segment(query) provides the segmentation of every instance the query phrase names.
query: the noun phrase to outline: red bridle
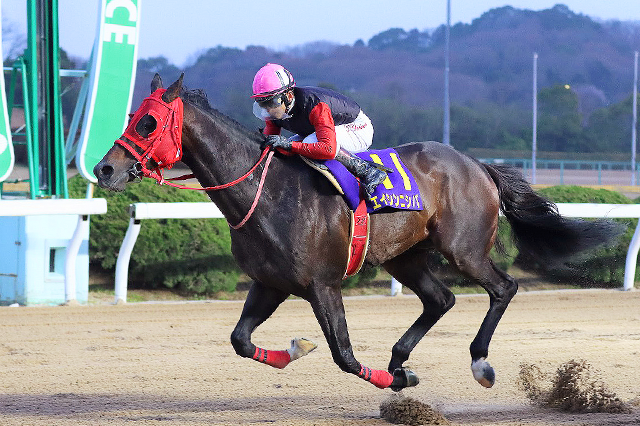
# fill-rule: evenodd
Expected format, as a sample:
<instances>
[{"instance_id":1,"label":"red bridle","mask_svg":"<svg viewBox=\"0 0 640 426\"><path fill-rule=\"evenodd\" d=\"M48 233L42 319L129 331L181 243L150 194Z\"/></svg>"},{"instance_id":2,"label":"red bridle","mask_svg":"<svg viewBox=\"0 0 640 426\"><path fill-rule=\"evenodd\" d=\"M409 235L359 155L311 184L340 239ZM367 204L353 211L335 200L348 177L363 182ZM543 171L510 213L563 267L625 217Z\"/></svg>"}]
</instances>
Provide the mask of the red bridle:
<instances>
[{"instance_id":1,"label":"red bridle","mask_svg":"<svg viewBox=\"0 0 640 426\"><path fill-rule=\"evenodd\" d=\"M143 176L153 178L159 182L163 180L161 169L170 168L182 158L182 143L183 105L182 100L178 97L170 103L165 102L162 98L167 89L157 89L149 97L145 98L136 112L132 115L129 123L123 135L114 142L128 150L140 164L140 172ZM156 120L156 127L146 138L137 132L136 127L141 119L148 114ZM152 170L146 166L151 158L156 164L156 168ZM141 154L131 143L142 150Z\"/></svg>"},{"instance_id":2,"label":"red bridle","mask_svg":"<svg viewBox=\"0 0 640 426\"><path fill-rule=\"evenodd\" d=\"M265 165L254 201L249 211L242 221L236 225L228 224L234 229L238 229L244 225L254 211L260 196L269 165L273 155L273 150L266 146L259 160L249 171L239 178L229 183L210 187L196 188L175 184L165 179L162 173L162 169L170 169L182 156L182 145L183 103L180 97L167 104L162 98L167 89L157 89L149 97L145 98L136 112L132 115L129 123L122 136L114 142L126 149L137 161L133 174L155 179L160 185L164 184L181 189L199 190L204 191L225 189L242 181L252 174L267 156ZM156 127L148 136L144 137L137 132L136 127L138 123L146 115L151 115L156 121ZM171 179L169 180L181 180L195 177L191 174ZM147 164L152 158L157 166L152 170L148 168ZM141 154L136 147L142 150ZM135 144L136 148L130 144Z\"/></svg>"}]
</instances>

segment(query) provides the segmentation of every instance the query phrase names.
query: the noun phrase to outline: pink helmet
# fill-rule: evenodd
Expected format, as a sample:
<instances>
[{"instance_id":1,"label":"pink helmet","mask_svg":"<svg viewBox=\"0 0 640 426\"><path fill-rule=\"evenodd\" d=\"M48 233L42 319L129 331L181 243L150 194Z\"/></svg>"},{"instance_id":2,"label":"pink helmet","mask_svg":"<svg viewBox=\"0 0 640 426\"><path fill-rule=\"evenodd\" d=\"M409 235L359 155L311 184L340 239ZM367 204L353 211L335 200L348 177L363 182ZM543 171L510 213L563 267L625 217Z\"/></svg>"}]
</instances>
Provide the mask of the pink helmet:
<instances>
[{"instance_id":1,"label":"pink helmet","mask_svg":"<svg viewBox=\"0 0 640 426\"><path fill-rule=\"evenodd\" d=\"M271 98L283 93L287 90L295 86L295 83L293 77L289 71L282 66L277 64L267 63L255 75L252 87L253 91L251 98Z\"/></svg>"}]
</instances>

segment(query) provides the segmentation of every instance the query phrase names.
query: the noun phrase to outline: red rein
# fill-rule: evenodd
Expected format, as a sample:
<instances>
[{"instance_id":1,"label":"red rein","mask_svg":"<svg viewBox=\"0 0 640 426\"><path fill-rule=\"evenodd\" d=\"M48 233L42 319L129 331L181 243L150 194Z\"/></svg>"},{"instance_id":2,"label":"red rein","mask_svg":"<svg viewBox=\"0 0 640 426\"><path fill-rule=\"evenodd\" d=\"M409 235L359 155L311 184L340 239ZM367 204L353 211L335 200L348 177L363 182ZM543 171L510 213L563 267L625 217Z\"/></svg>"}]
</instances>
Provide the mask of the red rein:
<instances>
[{"instance_id":1,"label":"red rein","mask_svg":"<svg viewBox=\"0 0 640 426\"><path fill-rule=\"evenodd\" d=\"M273 152L269 147L265 148L259 160L247 173L231 182L224 184L210 187L196 188L175 184L166 180L163 176L162 169L170 169L182 156L182 145L183 103L179 97L167 104L161 97L167 89L158 89L143 101L138 109L133 115L124 133L115 143L128 150L140 164L143 176L155 179L160 185L164 184L181 189L199 190L204 191L225 189L242 181L252 174L265 158L267 158L253 204L245 216L236 226L229 223L230 227L237 230L245 224L253 213L260 197ZM156 128L146 137L141 136L136 130L137 123L146 115L151 115L156 121ZM148 169L147 164L151 158L158 165L154 170ZM190 178L194 175L185 175L169 180L181 180ZM140 154L128 141L132 142L144 152Z\"/></svg>"}]
</instances>

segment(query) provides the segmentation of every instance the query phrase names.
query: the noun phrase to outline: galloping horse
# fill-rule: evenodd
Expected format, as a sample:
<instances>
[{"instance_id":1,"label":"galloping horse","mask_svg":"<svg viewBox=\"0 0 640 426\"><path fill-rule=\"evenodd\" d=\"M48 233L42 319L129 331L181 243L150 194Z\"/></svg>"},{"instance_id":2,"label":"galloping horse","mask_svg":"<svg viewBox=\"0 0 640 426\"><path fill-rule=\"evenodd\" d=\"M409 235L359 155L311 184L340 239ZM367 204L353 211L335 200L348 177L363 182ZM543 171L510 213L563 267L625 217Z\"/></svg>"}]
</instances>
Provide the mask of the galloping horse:
<instances>
[{"instance_id":1,"label":"galloping horse","mask_svg":"<svg viewBox=\"0 0 640 426\"><path fill-rule=\"evenodd\" d=\"M358 376L379 387L397 390L418 384L417 375L402 366L427 331L454 305L455 297L434 275L428 266L428 254L435 249L444 255L451 265L483 287L490 296L489 309L470 347L472 376L482 385L490 388L496 379L493 369L486 360L490 341L501 317L518 288L516 281L493 263L488 254L495 242L500 209L510 223L520 251L546 263L556 263L612 240L619 231L610 223L566 219L559 215L555 206L536 194L516 169L482 163L438 142L412 143L396 147L398 155L413 174L422 195L424 210L375 213L370 218L370 245L364 262L381 266L418 296L425 308L413 324L395 344L387 371L369 369L355 359L349 337L340 286L347 264L350 210L328 181L296 157L267 156L260 179L255 171L268 150L261 150L264 137L211 108L203 93L182 88L182 77L165 90L157 73L151 84L152 96L146 99L131 120L125 133L93 169L101 187L117 191L143 174L152 175L181 157L231 225L232 252L239 266L253 281L239 320L230 338L237 354L280 368L315 348L314 343L296 338L287 351L264 350L251 343L251 334L290 294L308 300L329 344L334 362L344 371ZM226 184L246 172L244 180Z\"/></svg>"}]
</instances>

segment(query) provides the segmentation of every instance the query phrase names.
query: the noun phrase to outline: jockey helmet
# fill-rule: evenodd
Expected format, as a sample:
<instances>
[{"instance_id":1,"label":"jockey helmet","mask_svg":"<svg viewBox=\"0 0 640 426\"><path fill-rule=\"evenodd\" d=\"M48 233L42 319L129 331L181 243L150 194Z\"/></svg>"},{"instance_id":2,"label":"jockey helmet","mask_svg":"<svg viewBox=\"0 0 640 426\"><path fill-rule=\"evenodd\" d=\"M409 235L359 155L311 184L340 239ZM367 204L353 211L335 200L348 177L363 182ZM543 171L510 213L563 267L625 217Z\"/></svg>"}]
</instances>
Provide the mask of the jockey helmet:
<instances>
[{"instance_id":1,"label":"jockey helmet","mask_svg":"<svg viewBox=\"0 0 640 426\"><path fill-rule=\"evenodd\" d=\"M273 99L284 93L289 89L295 86L295 82L290 72L282 66L277 64L268 63L259 70L255 75L252 87L253 95L250 97L255 99L259 104Z\"/></svg>"}]
</instances>

